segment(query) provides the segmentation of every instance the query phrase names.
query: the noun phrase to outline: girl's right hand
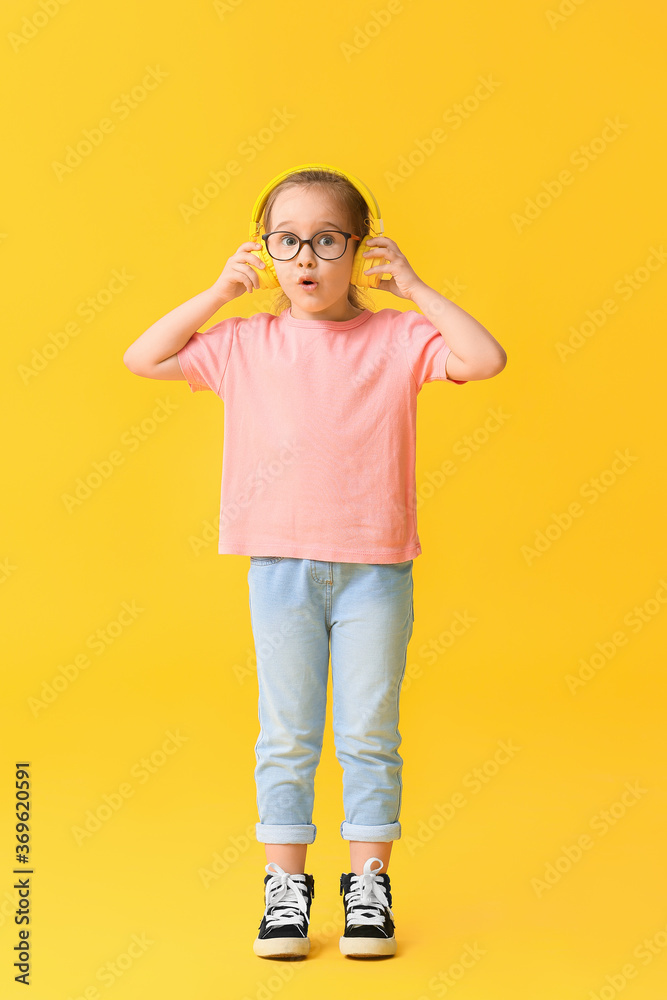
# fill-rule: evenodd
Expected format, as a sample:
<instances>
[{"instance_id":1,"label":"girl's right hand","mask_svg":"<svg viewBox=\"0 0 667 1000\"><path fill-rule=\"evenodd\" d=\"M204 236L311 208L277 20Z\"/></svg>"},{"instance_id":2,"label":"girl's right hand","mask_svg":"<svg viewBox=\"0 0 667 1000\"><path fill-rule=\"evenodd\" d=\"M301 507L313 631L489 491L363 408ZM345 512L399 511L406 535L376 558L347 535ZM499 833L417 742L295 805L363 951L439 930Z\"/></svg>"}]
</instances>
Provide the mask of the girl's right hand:
<instances>
[{"instance_id":1,"label":"girl's right hand","mask_svg":"<svg viewBox=\"0 0 667 1000\"><path fill-rule=\"evenodd\" d=\"M234 299L246 291L251 292L259 287L259 278L254 268L264 268L265 264L254 254L249 251L261 249L261 243L250 241L246 241L240 245L237 251L229 257L222 272L212 287L227 301Z\"/></svg>"}]
</instances>

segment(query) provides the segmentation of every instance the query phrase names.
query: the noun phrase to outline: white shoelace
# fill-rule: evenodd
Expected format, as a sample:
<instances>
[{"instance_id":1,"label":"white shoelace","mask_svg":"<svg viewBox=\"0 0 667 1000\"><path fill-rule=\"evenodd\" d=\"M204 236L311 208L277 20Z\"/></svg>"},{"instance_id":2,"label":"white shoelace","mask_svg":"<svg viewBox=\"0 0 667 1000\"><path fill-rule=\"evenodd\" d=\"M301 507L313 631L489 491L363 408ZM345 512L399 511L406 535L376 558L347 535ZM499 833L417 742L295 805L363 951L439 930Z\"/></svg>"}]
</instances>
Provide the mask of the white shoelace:
<instances>
[{"instance_id":1,"label":"white shoelace","mask_svg":"<svg viewBox=\"0 0 667 1000\"><path fill-rule=\"evenodd\" d=\"M266 908L266 923L267 929L300 922L302 914L309 924L306 899L300 886L305 887L305 882L296 882L291 874L286 872L273 862L266 865L265 869L269 874L273 868L278 871L267 881L265 890ZM276 912L268 914L269 907L276 908Z\"/></svg>"},{"instance_id":2,"label":"white shoelace","mask_svg":"<svg viewBox=\"0 0 667 1000\"><path fill-rule=\"evenodd\" d=\"M384 917L383 908L388 909L393 920L393 913L389 907L385 887L377 878L376 874L383 866L381 859L371 858L364 863L364 871L362 875L354 875L351 880L351 888L346 897L346 902L348 909L348 926L374 925L382 927L384 923ZM372 862L378 860L381 866L373 871L371 867Z\"/></svg>"}]
</instances>

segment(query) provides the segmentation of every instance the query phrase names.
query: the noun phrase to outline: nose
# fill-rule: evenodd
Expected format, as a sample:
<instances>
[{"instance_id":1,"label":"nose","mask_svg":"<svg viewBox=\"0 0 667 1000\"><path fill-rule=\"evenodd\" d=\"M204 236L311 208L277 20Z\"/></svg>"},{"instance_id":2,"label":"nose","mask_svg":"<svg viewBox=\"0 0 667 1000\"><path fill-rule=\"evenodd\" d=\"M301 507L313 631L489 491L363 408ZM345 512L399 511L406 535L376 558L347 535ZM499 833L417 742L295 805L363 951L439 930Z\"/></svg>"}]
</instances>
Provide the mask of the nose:
<instances>
[{"instance_id":1,"label":"nose","mask_svg":"<svg viewBox=\"0 0 667 1000\"><path fill-rule=\"evenodd\" d=\"M305 258L305 260L310 260L311 262L315 260L316 256L314 252L310 243L304 242L299 249L294 259L298 259L302 257L302 253L306 247L308 251L308 253Z\"/></svg>"}]
</instances>

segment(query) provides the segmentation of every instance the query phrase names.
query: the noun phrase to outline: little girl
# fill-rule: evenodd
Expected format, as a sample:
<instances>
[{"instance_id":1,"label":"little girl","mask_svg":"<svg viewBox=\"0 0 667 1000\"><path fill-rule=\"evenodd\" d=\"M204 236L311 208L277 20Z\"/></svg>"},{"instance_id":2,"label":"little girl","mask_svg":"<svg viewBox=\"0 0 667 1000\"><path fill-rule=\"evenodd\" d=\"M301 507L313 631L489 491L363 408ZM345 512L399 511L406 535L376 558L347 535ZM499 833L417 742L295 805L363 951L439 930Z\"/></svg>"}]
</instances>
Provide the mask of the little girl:
<instances>
[{"instance_id":1,"label":"little girl","mask_svg":"<svg viewBox=\"0 0 667 1000\"><path fill-rule=\"evenodd\" d=\"M414 620L412 564L421 551L416 522L415 446L417 395L425 382L481 380L497 375L507 363L504 349L480 323L419 278L394 240L373 233L374 209L354 177L327 165L309 164L290 171L269 191L257 239L241 243L214 284L157 321L128 348L123 361L134 374L151 378L187 381L192 391L211 389L226 403L219 552L249 555L249 607L257 660L260 733L256 744L257 840L265 844L264 913L253 948L260 958L304 958L309 952L308 926L315 879L305 872L306 849L317 833L312 821L315 774L322 748L330 651L336 756L343 768L343 838L350 842L350 871L339 878L346 919L339 949L350 958L394 955L396 948L388 864L393 840L400 838L401 775L399 697ZM274 269L281 295L273 311L225 319L203 332L197 329L233 298L269 284L258 277L267 267ZM419 310L375 309L360 296L361 285L374 286L414 303Z\"/></svg>"}]
</instances>

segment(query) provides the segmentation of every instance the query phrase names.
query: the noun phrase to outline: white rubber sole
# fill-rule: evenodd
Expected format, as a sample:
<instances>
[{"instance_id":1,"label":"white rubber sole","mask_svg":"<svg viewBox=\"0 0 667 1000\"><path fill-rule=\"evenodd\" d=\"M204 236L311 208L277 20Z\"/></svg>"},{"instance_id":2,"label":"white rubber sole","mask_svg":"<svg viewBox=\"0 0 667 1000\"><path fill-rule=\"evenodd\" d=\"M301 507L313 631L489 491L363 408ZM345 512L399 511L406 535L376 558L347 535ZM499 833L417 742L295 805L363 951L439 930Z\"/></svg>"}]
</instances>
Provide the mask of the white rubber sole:
<instances>
[{"instance_id":1,"label":"white rubber sole","mask_svg":"<svg viewBox=\"0 0 667 1000\"><path fill-rule=\"evenodd\" d=\"M395 937L389 938L373 938L349 937L341 936L339 940L340 950L344 956L356 958L369 958L394 955L397 947Z\"/></svg>"},{"instance_id":2,"label":"white rubber sole","mask_svg":"<svg viewBox=\"0 0 667 1000\"><path fill-rule=\"evenodd\" d=\"M308 937L302 938L282 938L254 939L253 950L256 956L264 958L291 959L306 958L310 949L310 941Z\"/></svg>"}]
</instances>

